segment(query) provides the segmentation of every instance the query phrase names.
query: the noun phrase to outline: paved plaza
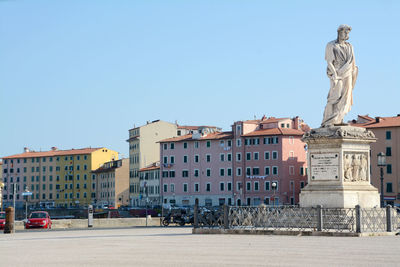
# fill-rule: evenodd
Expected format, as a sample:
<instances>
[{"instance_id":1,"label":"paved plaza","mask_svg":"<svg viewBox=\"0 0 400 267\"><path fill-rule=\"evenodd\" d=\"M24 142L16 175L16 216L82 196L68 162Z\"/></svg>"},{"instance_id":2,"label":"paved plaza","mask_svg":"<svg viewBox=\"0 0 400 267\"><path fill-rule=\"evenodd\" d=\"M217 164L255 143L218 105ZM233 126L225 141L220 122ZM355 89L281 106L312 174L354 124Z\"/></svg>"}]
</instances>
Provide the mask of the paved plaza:
<instances>
[{"instance_id":1,"label":"paved plaza","mask_svg":"<svg viewBox=\"0 0 400 267\"><path fill-rule=\"evenodd\" d=\"M32 231L18 232L12 235L0 234L0 266L175 266L378 266L400 266L400 236L374 237L308 237L286 236L238 235L191 235L191 228L183 228L175 227L161 228L157 227L141 228L125 229L102 229L55 231Z\"/></svg>"}]
</instances>

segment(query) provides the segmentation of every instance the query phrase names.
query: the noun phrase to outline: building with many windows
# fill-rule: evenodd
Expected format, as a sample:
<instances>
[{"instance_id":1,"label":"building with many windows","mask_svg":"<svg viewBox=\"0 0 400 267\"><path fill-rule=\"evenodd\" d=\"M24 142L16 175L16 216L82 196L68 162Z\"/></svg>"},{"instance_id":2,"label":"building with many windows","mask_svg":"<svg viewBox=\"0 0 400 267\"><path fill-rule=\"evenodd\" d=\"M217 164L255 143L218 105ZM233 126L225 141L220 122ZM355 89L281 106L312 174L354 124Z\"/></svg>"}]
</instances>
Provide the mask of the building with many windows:
<instances>
[{"instance_id":1,"label":"building with many windows","mask_svg":"<svg viewBox=\"0 0 400 267\"><path fill-rule=\"evenodd\" d=\"M376 143L371 143L371 183L381 192L380 168L377 165L377 154L381 152L385 153L387 166L384 169L384 200L385 204L400 206L400 168L399 170L400 162L400 114L394 117L378 117L372 118L367 115L363 116L358 116L357 120L352 120L353 126L357 126L364 127L373 132L377 139Z\"/></svg>"},{"instance_id":2,"label":"building with many windows","mask_svg":"<svg viewBox=\"0 0 400 267\"><path fill-rule=\"evenodd\" d=\"M92 182L91 171L107 161L114 159L118 159L118 152L104 148L89 148L65 150L58 150L55 146L49 151L39 152L31 151L27 148L24 149L24 153L3 157L3 175L5 184L3 198L5 205L10 205L13 201L14 196L12 190L12 184L16 184L17 193L15 197L17 206L23 206L23 199L21 193L26 190L32 192L32 196L28 198L29 205L44 206L79 206L91 204L92 199L96 196L91 186Z\"/></svg>"},{"instance_id":3,"label":"building with many windows","mask_svg":"<svg viewBox=\"0 0 400 267\"><path fill-rule=\"evenodd\" d=\"M160 158L159 141L164 139L198 132L205 128L213 128L217 129L216 127L208 126L181 126L176 123L171 123L160 120L156 120L151 122L147 122L147 124L139 127L135 127L129 130L129 138L127 141L129 145L130 192L131 206L139 206L141 198L140 189L140 180L139 173L140 169L144 168L153 163L159 161Z\"/></svg>"},{"instance_id":4,"label":"building with many windows","mask_svg":"<svg viewBox=\"0 0 400 267\"><path fill-rule=\"evenodd\" d=\"M104 163L101 167L91 172L94 176L96 182L93 186L93 188L97 188L96 191L96 197L94 201L94 204L99 207L116 207L125 206L129 205L129 159L122 159L118 160L115 160Z\"/></svg>"},{"instance_id":5,"label":"building with many windows","mask_svg":"<svg viewBox=\"0 0 400 267\"><path fill-rule=\"evenodd\" d=\"M160 166L159 162L157 162L139 170L140 184L140 199L139 206L146 206L146 204L152 206L157 205L161 205L160 184Z\"/></svg>"},{"instance_id":6,"label":"building with many windows","mask_svg":"<svg viewBox=\"0 0 400 267\"><path fill-rule=\"evenodd\" d=\"M230 132L222 132L205 130L197 134L193 134L167 139L160 141L161 178L163 203L182 205L193 205L197 198L200 204L209 206L225 204L235 205L284 204L297 204L300 189L305 186L307 178L305 143L301 141L302 134L310 128L299 118L264 118L257 120L239 121L234 123Z\"/></svg>"}]
</instances>

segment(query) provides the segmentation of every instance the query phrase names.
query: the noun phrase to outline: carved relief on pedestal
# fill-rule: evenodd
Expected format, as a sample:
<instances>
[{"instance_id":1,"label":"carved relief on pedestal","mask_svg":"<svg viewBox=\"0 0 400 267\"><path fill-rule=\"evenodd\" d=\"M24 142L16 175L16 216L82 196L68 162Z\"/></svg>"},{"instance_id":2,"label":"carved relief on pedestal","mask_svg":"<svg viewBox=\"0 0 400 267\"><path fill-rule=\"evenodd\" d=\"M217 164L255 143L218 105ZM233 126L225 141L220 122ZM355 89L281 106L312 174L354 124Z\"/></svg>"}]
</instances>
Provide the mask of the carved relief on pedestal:
<instances>
[{"instance_id":1,"label":"carved relief on pedestal","mask_svg":"<svg viewBox=\"0 0 400 267\"><path fill-rule=\"evenodd\" d=\"M368 157L367 153L364 153L346 152L344 156L344 164L343 162L344 170L344 182L355 182L368 181Z\"/></svg>"}]
</instances>

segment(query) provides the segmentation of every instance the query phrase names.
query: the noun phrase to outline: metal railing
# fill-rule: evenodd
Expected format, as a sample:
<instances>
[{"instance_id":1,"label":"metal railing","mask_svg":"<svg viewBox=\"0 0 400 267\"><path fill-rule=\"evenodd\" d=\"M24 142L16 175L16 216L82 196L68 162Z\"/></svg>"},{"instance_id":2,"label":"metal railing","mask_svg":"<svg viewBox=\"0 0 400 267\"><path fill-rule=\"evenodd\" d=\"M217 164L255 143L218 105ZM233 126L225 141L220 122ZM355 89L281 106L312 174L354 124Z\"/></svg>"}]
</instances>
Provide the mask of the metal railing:
<instances>
[{"instance_id":1,"label":"metal railing","mask_svg":"<svg viewBox=\"0 0 400 267\"><path fill-rule=\"evenodd\" d=\"M343 209L335 208L323 208L320 206L313 208L302 208L294 206L267 206L263 205L255 207L253 206L223 206L216 208L201 208L196 205L194 209L194 228L201 228L241 229L254 230L270 230L293 231L348 232L352 233L371 232L393 232L400 228L400 214L394 209L389 206L385 208L364 209L359 206L352 208Z\"/></svg>"}]
</instances>

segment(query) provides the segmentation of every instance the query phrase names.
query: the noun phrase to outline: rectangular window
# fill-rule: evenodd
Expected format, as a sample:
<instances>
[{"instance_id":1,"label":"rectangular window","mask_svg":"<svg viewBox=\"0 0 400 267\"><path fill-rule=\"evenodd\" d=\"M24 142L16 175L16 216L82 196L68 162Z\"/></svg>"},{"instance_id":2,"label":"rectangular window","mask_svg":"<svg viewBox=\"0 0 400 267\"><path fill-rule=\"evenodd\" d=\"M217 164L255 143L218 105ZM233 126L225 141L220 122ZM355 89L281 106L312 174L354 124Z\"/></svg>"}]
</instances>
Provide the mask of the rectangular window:
<instances>
[{"instance_id":1,"label":"rectangular window","mask_svg":"<svg viewBox=\"0 0 400 267\"><path fill-rule=\"evenodd\" d=\"M237 139L236 141L236 145L237 147L241 147L241 139Z\"/></svg>"},{"instance_id":2,"label":"rectangular window","mask_svg":"<svg viewBox=\"0 0 400 267\"><path fill-rule=\"evenodd\" d=\"M206 176L209 177L211 176L211 169L206 169Z\"/></svg>"},{"instance_id":3,"label":"rectangular window","mask_svg":"<svg viewBox=\"0 0 400 267\"><path fill-rule=\"evenodd\" d=\"M182 173L182 177L188 177L189 171L187 170L183 170Z\"/></svg>"},{"instance_id":4,"label":"rectangular window","mask_svg":"<svg viewBox=\"0 0 400 267\"><path fill-rule=\"evenodd\" d=\"M239 166L236 170L236 174L237 176L241 176L242 174L241 168Z\"/></svg>"},{"instance_id":5,"label":"rectangular window","mask_svg":"<svg viewBox=\"0 0 400 267\"><path fill-rule=\"evenodd\" d=\"M236 153L236 161L239 161L237 162L241 161L241 153Z\"/></svg>"},{"instance_id":6,"label":"rectangular window","mask_svg":"<svg viewBox=\"0 0 400 267\"><path fill-rule=\"evenodd\" d=\"M251 182L246 182L246 191L251 191Z\"/></svg>"},{"instance_id":7,"label":"rectangular window","mask_svg":"<svg viewBox=\"0 0 400 267\"><path fill-rule=\"evenodd\" d=\"M195 192L199 192L199 185L200 184L196 183L194 185L194 190Z\"/></svg>"},{"instance_id":8,"label":"rectangular window","mask_svg":"<svg viewBox=\"0 0 400 267\"><path fill-rule=\"evenodd\" d=\"M220 161L223 162L225 161L225 154L220 154Z\"/></svg>"},{"instance_id":9,"label":"rectangular window","mask_svg":"<svg viewBox=\"0 0 400 267\"><path fill-rule=\"evenodd\" d=\"M173 164L174 164L175 158L174 160L174 156L170 156L170 163Z\"/></svg>"},{"instance_id":10,"label":"rectangular window","mask_svg":"<svg viewBox=\"0 0 400 267\"><path fill-rule=\"evenodd\" d=\"M269 160L270 158L270 152L269 151L265 151L264 154L264 158L265 160Z\"/></svg>"},{"instance_id":11,"label":"rectangular window","mask_svg":"<svg viewBox=\"0 0 400 267\"><path fill-rule=\"evenodd\" d=\"M206 191L209 192L211 191L211 183L207 183L206 186Z\"/></svg>"},{"instance_id":12,"label":"rectangular window","mask_svg":"<svg viewBox=\"0 0 400 267\"><path fill-rule=\"evenodd\" d=\"M241 182L237 182L237 191L240 191L242 188L242 183Z\"/></svg>"},{"instance_id":13,"label":"rectangular window","mask_svg":"<svg viewBox=\"0 0 400 267\"><path fill-rule=\"evenodd\" d=\"M259 191L259 183L260 182L256 181L254 183L254 191Z\"/></svg>"},{"instance_id":14,"label":"rectangular window","mask_svg":"<svg viewBox=\"0 0 400 267\"><path fill-rule=\"evenodd\" d=\"M393 183L390 182L386 183L386 192L388 193L392 193L393 191L392 184Z\"/></svg>"},{"instance_id":15,"label":"rectangular window","mask_svg":"<svg viewBox=\"0 0 400 267\"><path fill-rule=\"evenodd\" d=\"M207 162L211 162L211 155L209 154L206 155L206 160Z\"/></svg>"},{"instance_id":16,"label":"rectangular window","mask_svg":"<svg viewBox=\"0 0 400 267\"><path fill-rule=\"evenodd\" d=\"M183 185L183 192L188 192L188 185L189 184L185 183Z\"/></svg>"},{"instance_id":17,"label":"rectangular window","mask_svg":"<svg viewBox=\"0 0 400 267\"><path fill-rule=\"evenodd\" d=\"M174 184L170 184L170 188L171 192L175 192L175 185Z\"/></svg>"},{"instance_id":18,"label":"rectangular window","mask_svg":"<svg viewBox=\"0 0 400 267\"><path fill-rule=\"evenodd\" d=\"M168 144L163 144L163 149L166 150L168 149Z\"/></svg>"},{"instance_id":19,"label":"rectangular window","mask_svg":"<svg viewBox=\"0 0 400 267\"><path fill-rule=\"evenodd\" d=\"M278 167L277 166L273 166L272 170L273 174L272 172L273 175L278 175Z\"/></svg>"},{"instance_id":20,"label":"rectangular window","mask_svg":"<svg viewBox=\"0 0 400 267\"><path fill-rule=\"evenodd\" d=\"M163 192L168 192L168 186L169 185L165 184L163 186Z\"/></svg>"},{"instance_id":21,"label":"rectangular window","mask_svg":"<svg viewBox=\"0 0 400 267\"><path fill-rule=\"evenodd\" d=\"M386 156L392 156L392 152L391 147L386 147Z\"/></svg>"},{"instance_id":22,"label":"rectangular window","mask_svg":"<svg viewBox=\"0 0 400 267\"><path fill-rule=\"evenodd\" d=\"M220 182L220 191L224 191L225 189L225 183L224 182Z\"/></svg>"},{"instance_id":23,"label":"rectangular window","mask_svg":"<svg viewBox=\"0 0 400 267\"><path fill-rule=\"evenodd\" d=\"M251 160L251 152L247 152L246 155L246 160Z\"/></svg>"},{"instance_id":24,"label":"rectangular window","mask_svg":"<svg viewBox=\"0 0 400 267\"><path fill-rule=\"evenodd\" d=\"M232 182L228 182L227 185L227 189L228 191L232 191Z\"/></svg>"},{"instance_id":25,"label":"rectangular window","mask_svg":"<svg viewBox=\"0 0 400 267\"><path fill-rule=\"evenodd\" d=\"M251 168L250 167L246 167L246 175L249 176L251 175Z\"/></svg>"},{"instance_id":26,"label":"rectangular window","mask_svg":"<svg viewBox=\"0 0 400 267\"><path fill-rule=\"evenodd\" d=\"M188 159L188 157L189 156L185 155L183 157L183 162L186 163L187 163Z\"/></svg>"},{"instance_id":27,"label":"rectangular window","mask_svg":"<svg viewBox=\"0 0 400 267\"><path fill-rule=\"evenodd\" d=\"M225 169L221 168L219 173L221 177L222 176L225 176Z\"/></svg>"},{"instance_id":28,"label":"rectangular window","mask_svg":"<svg viewBox=\"0 0 400 267\"><path fill-rule=\"evenodd\" d=\"M199 155L195 155L194 158L194 162L197 163L199 162Z\"/></svg>"},{"instance_id":29,"label":"rectangular window","mask_svg":"<svg viewBox=\"0 0 400 267\"><path fill-rule=\"evenodd\" d=\"M269 191L270 189L270 181L266 181L265 184L265 191Z\"/></svg>"},{"instance_id":30,"label":"rectangular window","mask_svg":"<svg viewBox=\"0 0 400 267\"><path fill-rule=\"evenodd\" d=\"M194 171L194 177L198 177L199 175L199 171L200 170L196 169Z\"/></svg>"},{"instance_id":31,"label":"rectangular window","mask_svg":"<svg viewBox=\"0 0 400 267\"><path fill-rule=\"evenodd\" d=\"M206 143L206 147L209 148L211 147L211 141L207 141Z\"/></svg>"},{"instance_id":32,"label":"rectangular window","mask_svg":"<svg viewBox=\"0 0 400 267\"><path fill-rule=\"evenodd\" d=\"M264 175L267 176L271 175L270 174L270 167L268 166L266 167L265 167L264 171Z\"/></svg>"},{"instance_id":33,"label":"rectangular window","mask_svg":"<svg viewBox=\"0 0 400 267\"><path fill-rule=\"evenodd\" d=\"M260 174L259 171L259 167L253 167L253 175L259 175Z\"/></svg>"},{"instance_id":34,"label":"rectangular window","mask_svg":"<svg viewBox=\"0 0 400 267\"><path fill-rule=\"evenodd\" d=\"M194 143L194 148L198 148L199 147L199 143L200 142L196 141Z\"/></svg>"},{"instance_id":35,"label":"rectangular window","mask_svg":"<svg viewBox=\"0 0 400 267\"><path fill-rule=\"evenodd\" d=\"M227 176L232 176L232 168L227 168Z\"/></svg>"},{"instance_id":36,"label":"rectangular window","mask_svg":"<svg viewBox=\"0 0 400 267\"><path fill-rule=\"evenodd\" d=\"M232 160L232 155L233 154L229 153L227 155L227 161L231 162Z\"/></svg>"},{"instance_id":37,"label":"rectangular window","mask_svg":"<svg viewBox=\"0 0 400 267\"><path fill-rule=\"evenodd\" d=\"M386 140L391 140L391 131L386 131Z\"/></svg>"},{"instance_id":38,"label":"rectangular window","mask_svg":"<svg viewBox=\"0 0 400 267\"><path fill-rule=\"evenodd\" d=\"M272 154L272 159L276 160L277 158L278 160L278 152L277 151L273 151Z\"/></svg>"},{"instance_id":39,"label":"rectangular window","mask_svg":"<svg viewBox=\"0 0 400 267\"><path fill-rule=\"evenodd\" d=\"M168 158L169 157L165 156L163 158L163 163L166 164L168 163Z\"/></svg>"},{"instance_id":40,"label":"rectangular window","mask_svg":"<svg viewBox=\"0 0 400 267\"><path fill-rule=\"evenodd\" d=\"M173 150L174 148L174 143L170 143L170 149Z\"/></svg>"},{"instance_id":41,"label":"rectangular window","mask_svg":"<svg viewBox=\"0 0 400 267\"><path fill-rule=\"evenodd\" d=\"M259 152L254 152L253 155L254 160L259 160Z\"/></svg>"},{"instance_id":42,"label":"rectangular window","mask_svg":"<svg viewBox=\"0 0 400 267\"><path fill-rule=\"evenodd\" d=\"M392 165L391 164L387 164L387 174L391 174L392 172Z\"/></svg>"},{"instance_id":43,"label":"rectangular window","mask_svg":"<svg viewBox=\"0 0 400 267\"><path fill-rule=\"evenodd\" d=\"M304 176L304 167L300 167L300 175L303 176Z\"/></svg>"},{"instance_id":44,"label":"rectangular window","mask_svg":"<svg viewBox=\"0 0 400 267\"><path fill-rule=\"evenodd\" d=\"M300 182L300 187L301 189L304 188L305 184L305 182L303 181Z\"/></svg>"},{"instance_id":45,"label":"rectangular window","mask_svg":"<svg viewBox=\"0 0 400 267\"><path fill-rule=\"evenodd\" d=\"M188 145L187 142L184 142L183 144L183 148L186 149L187 149Z\"/></svg>"},{"instance_id":46,"label":"rectangular window","mask_svg":"<svg viewBox=\"0 0 400 267\"><path fill-rule=\"evenodd\" d=\"M176 171L172 170L170 171L169 172L169 177L174 178L175 176L175 172Z\"/></svg>"},{"instance_id":47,"label":"rectangular window","mask_svg":"<svg viewBox=\"0 0 400 267\"><path fill-rule=\"evenodd\" d=\"M162 171L162 177L166 178L167 176L168 178L168 171Z\"/></svg>"}]
</instances>

